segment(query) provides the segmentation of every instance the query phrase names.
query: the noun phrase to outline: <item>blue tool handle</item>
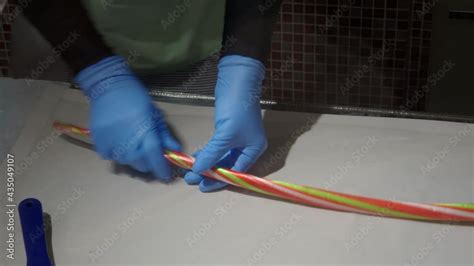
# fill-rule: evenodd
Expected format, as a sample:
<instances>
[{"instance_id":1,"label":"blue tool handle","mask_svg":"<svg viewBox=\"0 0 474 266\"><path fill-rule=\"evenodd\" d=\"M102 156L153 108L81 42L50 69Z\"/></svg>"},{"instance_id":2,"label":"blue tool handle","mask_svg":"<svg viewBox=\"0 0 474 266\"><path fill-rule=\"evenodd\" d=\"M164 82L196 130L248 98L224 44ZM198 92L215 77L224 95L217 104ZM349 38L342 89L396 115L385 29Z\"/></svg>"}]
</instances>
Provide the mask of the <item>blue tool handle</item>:
<instances>
[{"instance_id":1,"label":"blue tool handle","mask_svg":"<svg viewBox=\"0 0 474 266\"><path fill-rule=\"evenodd\" d=\"M43 214L41 202L38 200L33 198L29 198L22 201L18 206L25 248L27 259L27 266L53 266L49 258L47 250L47 245L45 233L45 228L43 222Z\"/></svg>"}]
</instances>

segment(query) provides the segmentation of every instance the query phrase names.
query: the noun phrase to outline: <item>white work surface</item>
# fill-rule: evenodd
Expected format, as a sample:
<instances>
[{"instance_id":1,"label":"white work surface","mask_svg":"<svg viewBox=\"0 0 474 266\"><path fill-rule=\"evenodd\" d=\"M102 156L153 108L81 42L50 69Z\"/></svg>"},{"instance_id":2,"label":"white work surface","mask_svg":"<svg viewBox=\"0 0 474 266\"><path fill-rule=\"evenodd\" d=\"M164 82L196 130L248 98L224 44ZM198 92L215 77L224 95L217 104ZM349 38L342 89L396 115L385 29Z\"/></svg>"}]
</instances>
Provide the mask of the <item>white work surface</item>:
<instances>
[{"instance_id":1,"label":"white work surface","mask_svg":"<svg viewBox=\"0 0 474 266\"><path fill-rule=\"evenodd\" d=\"M261 197L235 189L205 194L179 177L172 183L147 182L124 173L113 173L110 162L102 160L92 151L55 136L50 126L55 119L87 126L88 104L79 92L67 89L65 85L41 82L44 91L31 108L31 113L11 150L16 157L17 169L26 157L33 158L26 169L16 177L15 200L37 197L52 220L52 242L56 265L81 265L98 264L119 265L226 264L351 265L474 265L474 227L448 225L382 218L324 210ZM403 119L310 114L268 111L263 114L270 146L252 173L269 174L269 178L356 194L416 202L474 202L474 137L472 125L458 123ZM188 154L204 144L213 132L213 108L159 103ZM6 265L26 265L18 218L15 261L5 260ZM7 201L2 190L2 205ZM17 87L20 81L8 81ZM2 236L7 232L2 225Z\"/></svg>"}]
</instances>

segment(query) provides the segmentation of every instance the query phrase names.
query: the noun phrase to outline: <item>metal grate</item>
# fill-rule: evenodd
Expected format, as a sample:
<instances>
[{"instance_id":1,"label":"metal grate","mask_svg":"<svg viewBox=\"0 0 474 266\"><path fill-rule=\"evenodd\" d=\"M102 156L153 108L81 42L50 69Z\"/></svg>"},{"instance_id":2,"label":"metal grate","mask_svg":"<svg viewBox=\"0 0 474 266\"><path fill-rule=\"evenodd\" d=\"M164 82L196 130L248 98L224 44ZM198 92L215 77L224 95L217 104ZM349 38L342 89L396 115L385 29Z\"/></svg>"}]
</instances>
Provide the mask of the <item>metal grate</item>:
<instances>
[{"instance_id":1,"label":"metal grate","mask_svg":"<svg viewBox=\"0 0 474 266\"><path fill-rule=\"evenodd\" d=\"M418 19L419 12L423 7L418 0L387 0L383 1L367 0L337 0L299 1L283 1L280 17L275 27L268 73L266 96L277 101L284 101L339 105L396 109L403 104L410 93L423 83L427 76L428 60L431 32L430 13ZM424 104L420 103L416 110L422 109Z\"/></svg>"},{"instance_id":2,"label":"metal grate","mask_svg":"<svg viewBox=\"0 0 474 266\"><path fill-rule=\"evenodd\" d=\"M406 100L425 84L428 75L429 55L431 43L431 10L425 7L432 5L434 1L414 0L285 0L282 5L278 21L275 26L263 95L265 100L293 104L308 104L379 108L385 108L393 110L424 110L425 104L424 98L415 105L406 107ZM181 72L144 77L145 82L153 89L163 89L169 91L182 91L212 96L215 82L215 68L216 58L211 57ZM7 76L10 51L11 24L3 18L14 14L14 6L10 0L2 17L3 24L1 37L0 68L2 76ZM206 63L205 72L201 66Z\"/></svg>"}]
</instances>

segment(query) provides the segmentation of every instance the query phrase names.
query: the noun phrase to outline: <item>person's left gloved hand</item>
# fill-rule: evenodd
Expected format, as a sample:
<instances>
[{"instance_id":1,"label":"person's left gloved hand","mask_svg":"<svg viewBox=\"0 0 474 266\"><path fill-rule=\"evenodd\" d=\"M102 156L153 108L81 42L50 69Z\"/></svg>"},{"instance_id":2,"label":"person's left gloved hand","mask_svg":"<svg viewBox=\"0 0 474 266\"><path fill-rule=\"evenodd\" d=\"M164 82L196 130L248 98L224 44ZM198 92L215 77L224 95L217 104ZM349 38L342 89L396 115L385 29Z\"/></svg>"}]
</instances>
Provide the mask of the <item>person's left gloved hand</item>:
<instances>
[{"instance_id":1,"label":"person's left gloved hand","mask_svg":"<svg viewBox=\"0 0 474 266\"><path fill-rule=\"evenodd\" d=\"M185 181L189 184L198 184L201 192L207 192L219 189L227 184L199 175L216 165L242 172L246 172L267 148L267 141L263 125L260 104L261 87L265 72L264 66L259 60L237 55L228 55L220 59L218 66L218 74L215 92L215 109L214 122L215 130L214 134L206 146L195 154L196 160L192 169L185 176Z\"/></svg>"}]
</instances>

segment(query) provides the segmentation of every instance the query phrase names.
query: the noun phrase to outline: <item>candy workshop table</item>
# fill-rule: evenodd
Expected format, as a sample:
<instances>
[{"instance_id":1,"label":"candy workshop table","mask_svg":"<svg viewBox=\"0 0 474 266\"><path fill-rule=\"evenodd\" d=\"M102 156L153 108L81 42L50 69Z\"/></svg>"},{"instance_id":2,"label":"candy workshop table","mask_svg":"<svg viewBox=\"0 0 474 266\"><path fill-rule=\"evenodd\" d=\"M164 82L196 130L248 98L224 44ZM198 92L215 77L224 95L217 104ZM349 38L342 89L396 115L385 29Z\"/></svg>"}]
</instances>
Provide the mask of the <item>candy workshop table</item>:
<instances>
[{"instance_id":1,"label":"candy workshop table","mask_svg":"<svg viewBox=\"0 0 474 266\"><path fill-rule=\"evenodd\" d=\"M15 179L15 198L17 203L26 197L35 197L42 201L44 212L49 214L52 225L52 243L55 262L59 265L111 264L115 265L226 264L263 264L360 265L364 264L413 265L474 265L474 227L458 226L375 217L318 209L263 197L237 189L228 189L217 193L201 194L196 187L186 185L180 177L170 184L144 181L141 177L122 169L118 171L111 163L100 159L90 148L59 136L51 127L53 121L58 120L87 126L88 110L87 100L78 91L67 89L67 84L37 81L32 85L23 80L1 79L1 90L35 90L27 95L5 93L12 97L33 97L23 109L28 110L20 129L16 129L10 151L15 157L15 164L20 170ZM264 111L264 120L270 147L252 171L255 175L344 192L390 199L420 202L474 202L474 134L472 126L460 123L404 119ZM189 154L206 143L211 133L213 108L165 103L157 103L165 112L169 122ZM16 215L15 261L3 258L6 265L25 265L20 225ZM2 226L2 243L6 249L6 228ZM5 206L6 194L2 190L1 201ZM5 113L16 111L8 104ZM7 122L6 129L19 127ZM7 220L2 215L2 225Z\"/></svg>"}]
</instances>

